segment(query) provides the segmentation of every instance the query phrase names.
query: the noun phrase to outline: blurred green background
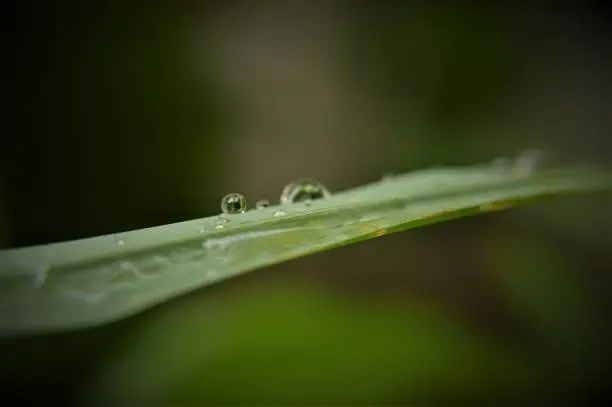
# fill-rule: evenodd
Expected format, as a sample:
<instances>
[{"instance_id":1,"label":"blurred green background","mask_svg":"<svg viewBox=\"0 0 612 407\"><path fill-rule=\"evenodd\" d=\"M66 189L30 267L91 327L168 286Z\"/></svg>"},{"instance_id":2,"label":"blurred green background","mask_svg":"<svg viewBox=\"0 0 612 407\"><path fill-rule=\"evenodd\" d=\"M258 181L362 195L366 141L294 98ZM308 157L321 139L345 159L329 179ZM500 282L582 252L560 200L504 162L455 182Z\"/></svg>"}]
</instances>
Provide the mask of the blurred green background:
<instances>
[{"instance_id":1,"label":"blurred green background","mask_svg":"<svg viewBox=\"0 0 612 407\"><path fill-rule=\"evenodd\" d=\"M428 166L475 164L530 148L543 149L552 164L609 164L612 151L610 9L591 1L555 7L492 4L475 7L453 2L279 1L147 2L49 0L4 3L8 102L0 169L0 248L15 247L114 233L218 214L220 197L229 192L242 192L251 204L264 197L276 202L285 183L303 176L318 178L334 191L373 181L386 172L401 172ZM610 250L612 245L611 194L563 199L409 231L288 262L211 286L110 326L71 333L0 341L1 396L8 401L94 405L340 405L573 404L610 401L612 351Z\"/></svg>"}]
</instances>

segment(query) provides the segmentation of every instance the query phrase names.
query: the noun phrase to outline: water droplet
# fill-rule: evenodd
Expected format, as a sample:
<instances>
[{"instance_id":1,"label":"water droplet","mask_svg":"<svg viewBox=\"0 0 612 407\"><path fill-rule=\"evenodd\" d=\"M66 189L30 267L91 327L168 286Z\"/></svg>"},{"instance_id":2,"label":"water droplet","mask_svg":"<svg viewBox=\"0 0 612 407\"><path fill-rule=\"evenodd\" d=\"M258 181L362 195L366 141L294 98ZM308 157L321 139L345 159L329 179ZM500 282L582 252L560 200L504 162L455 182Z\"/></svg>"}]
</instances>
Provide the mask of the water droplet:
<instances>
[{"instance_id":1,"label":"water droplet","mask_svg":"<svg viewBox=\"0 0 612 407\"><path fill-rule=\"evenodd\" d=\"M265 208L271 205L267 199L261 199L263 200L258 200L255 205L256 209L260 209Z\"/></svg>"},{"instance_id":2,"label":"water droplet","mask_svg":"<svg viewBox=\"0 0 612 407\"><path fill-rule=\"evenodd\" d=\"M283 190L280 199L281 203L289 203L302 202L308 200L322 199L327 197L331 194L324 185L315 179L305 178L289 183Z\"/></svg>"},{"instance_id":3,"label":"water droplet","mask_svg":"<svg viewBox=\"0 0 612 407\"><path fill-rule=\"evenodd\" d=\"M282 210L278 209L273 212L273 215L277 217L281 217L286 215L286 212Z\"/></svg>"},{"instance_id":4,"label":"water droplet","mask_svg":"<svg viewBox=\"0 0 612 407\"><path fill-rule=\"evenodd\" d=\"M312 202L310 199L306 199L308 200L304 200L303 202L305 206L311 206Z\"/></svg>"},{"instance_id":5,"label":"water droplet","mask_svg":"<svg viewBox=\"0 0 612 407\"><path fill-rule=\"evenodd\" d=\"M204 233L206 232L206 228L204 227L202 227L199 229L199 233Z\"/></svg>"},{"instance_id":6,"label":"water droplet","mask_svg":"<svg viewBox=\"0 0 612 407\"><path fill-rule=\"evenodd\" d=\"M122 246L126 245L125 244L125 241L122 239L117 238L116 241L117 245Z\"/></svg>"},{"instance_id":7,"label":"water droplet","mask_svg":"<svg viewBox=\"0 0 612 407\"><path fill-rule=\"evenodd\" d=\"M238 193L231 193L222 198L221 205L222 212L226 214L233 214L244 213L247 208L247 202L244 196Z\"/></svg>"},{"instance_id":8,"label":"water droplet","mask_svg":"<svg viewBox=\"0 0 612 407\"><path fill-rule=\"evenodd\" d=\"M223 217L224 216L219 216L215 222L215 228L217 229L223 229L225 224L230 222L230 220Z\"/></svg>"}]
</instances>

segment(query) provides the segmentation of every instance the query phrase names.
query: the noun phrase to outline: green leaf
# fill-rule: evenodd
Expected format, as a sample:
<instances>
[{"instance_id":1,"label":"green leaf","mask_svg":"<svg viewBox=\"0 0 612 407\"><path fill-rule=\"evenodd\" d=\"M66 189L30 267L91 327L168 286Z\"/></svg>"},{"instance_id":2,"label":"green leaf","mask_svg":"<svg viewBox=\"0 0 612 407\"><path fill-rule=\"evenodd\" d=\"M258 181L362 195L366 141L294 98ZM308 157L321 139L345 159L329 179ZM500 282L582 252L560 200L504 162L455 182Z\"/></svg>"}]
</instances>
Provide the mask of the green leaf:
<instances>
[{"instance_id":1,"label":"green leaf","mask_svg":"<svg viewBox=\"0 0 612 407\"><path fill-rule=\"evenodd\" d=\"M599 169L567 169L541 171L526 175L489 166L477 166L468 168L443 168L418 171L339 193L326 199L305 203L287 204L226 216L227 222L221 223L217 216L147 229L41 246L0 251L0 334L4 336L67 330L103 324L132 315L169 299L215 282L252 270L309 254L398 231L459 217L506 208L516 204L551 196L612 188L612 172Z\"/></svg>"}]
</instances>

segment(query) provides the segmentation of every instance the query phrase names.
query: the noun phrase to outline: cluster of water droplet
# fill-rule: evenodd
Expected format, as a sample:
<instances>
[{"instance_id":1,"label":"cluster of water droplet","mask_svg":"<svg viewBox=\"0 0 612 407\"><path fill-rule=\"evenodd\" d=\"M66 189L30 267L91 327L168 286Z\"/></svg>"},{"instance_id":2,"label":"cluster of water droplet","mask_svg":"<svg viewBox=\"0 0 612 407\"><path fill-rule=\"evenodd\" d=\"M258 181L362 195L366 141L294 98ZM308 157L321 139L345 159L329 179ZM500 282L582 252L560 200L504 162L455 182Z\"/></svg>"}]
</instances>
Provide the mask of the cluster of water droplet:
<instances>
[{"instance_id":1,"label":"cluster of water droplet","mask_svg":"<svg viewBox=\"0 0 612 407\"><path fill-rule=\"evenodd\" d=\"M304 178L289 183L282 191L280 198L281 204L302 202L308 206L314 200L323 199L331 195L327 188L323 184L316 180L311 178ZM221 203L222 214L240 214L246 212L247 208L247 202L244 196L238 193L231 193L222 198ZM263 199L256 202L255 209L262 209L270 206L270 201ZM286 212L278 210L273 214L276 216L283 216Z\"/></svg>"}]
</instances>

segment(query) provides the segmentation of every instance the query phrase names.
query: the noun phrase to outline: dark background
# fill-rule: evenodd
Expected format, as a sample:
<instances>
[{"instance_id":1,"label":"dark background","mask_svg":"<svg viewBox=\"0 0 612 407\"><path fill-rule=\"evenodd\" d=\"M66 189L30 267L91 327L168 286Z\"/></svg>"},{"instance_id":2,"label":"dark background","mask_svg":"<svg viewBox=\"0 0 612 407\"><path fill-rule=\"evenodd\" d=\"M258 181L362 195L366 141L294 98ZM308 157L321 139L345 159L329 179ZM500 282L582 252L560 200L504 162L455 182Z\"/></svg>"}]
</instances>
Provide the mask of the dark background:
<instances>
[{"instance_id":1,"label":"dark background","mask_svg":"<svg viewBox=\"0 0 612 407\"><path fill-rule=\"evenodd\" d=\"M441 165L470 165L535 147L545 152L553 165L609 164L612 151L612 68L610 10L603 2L575 2L564 6L484 4L476 7L457 2L328 1L146 2L48 0L4 2L3 69L7 92L0 161L0 247L17 247L120 232L218 214L220 198L228 192L243 192L251 204L263 197L276 202L284 185L295 178L316 177L334 191L377 180L384 173ZM562 199L409 231L288 262L203 289L132 318L104 327L74 333L0 341L1 396L9 400L86 405L354 405L523 404L529 401L542 405L602 403L610 399L612 351L610 250L611 246L610 193Z\"/></svg>"}]
</instances>

